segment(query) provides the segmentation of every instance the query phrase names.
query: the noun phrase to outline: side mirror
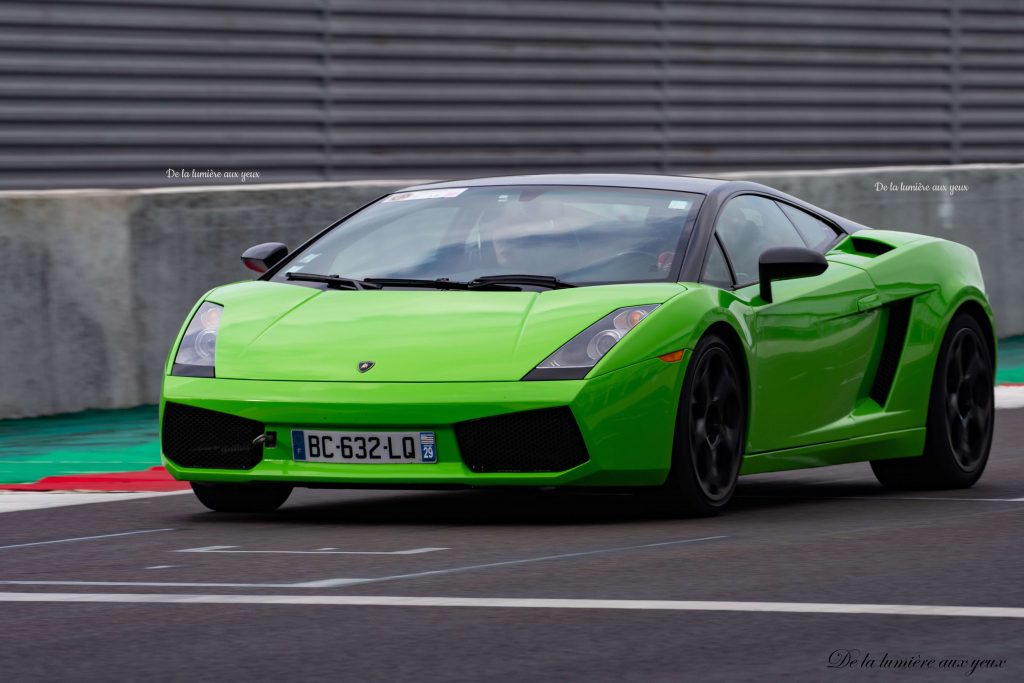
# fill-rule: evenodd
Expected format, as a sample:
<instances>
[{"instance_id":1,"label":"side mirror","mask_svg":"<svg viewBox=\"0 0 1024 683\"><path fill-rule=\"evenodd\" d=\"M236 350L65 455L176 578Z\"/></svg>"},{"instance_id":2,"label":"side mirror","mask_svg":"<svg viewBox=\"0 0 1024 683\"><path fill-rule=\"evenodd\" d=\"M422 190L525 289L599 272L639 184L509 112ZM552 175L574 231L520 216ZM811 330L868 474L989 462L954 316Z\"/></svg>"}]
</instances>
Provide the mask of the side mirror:
<instances>
[{"instance_id":1,"label":"side mirror","mask_svg":"<svg viewBox=\"0 0 1024 683\"><path fill-rule=\"evenodd\" d=\"M821 253L805 247L773 247L762 252L759 258L760 297L766 302L772 302L771 281L807 277L819 275L827 269L828 263Z\"/></svg>"},{"instance_id":2,"label":"side mirror","mask_svg":"<svg viewBox=\"0 0 1024 683\"><path fill-rule=\"evenodd\" d=\"M244 265L248 268L258 273L264 273L284 258L288 253L288 249L286 245L281 243L272 242L256 245L249 248L242 254L241 259Z\"/></svg>"}]
</instances>

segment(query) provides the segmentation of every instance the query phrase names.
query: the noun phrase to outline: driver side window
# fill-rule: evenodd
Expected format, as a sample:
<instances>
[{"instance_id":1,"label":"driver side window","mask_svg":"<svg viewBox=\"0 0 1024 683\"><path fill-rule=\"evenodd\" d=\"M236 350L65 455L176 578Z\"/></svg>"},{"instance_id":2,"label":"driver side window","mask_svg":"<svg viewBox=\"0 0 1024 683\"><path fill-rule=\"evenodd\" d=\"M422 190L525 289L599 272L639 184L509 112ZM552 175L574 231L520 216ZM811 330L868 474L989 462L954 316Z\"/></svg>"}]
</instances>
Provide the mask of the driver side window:
<instances>
[{"instance_id":1,"label":"driver side window","mask_svg":"<svg viewBox=\"0 0 1024 683\"><path fill-rule=\"evenodd\" d=\"M728 201L718 218L716 230L733 266L737 283L741 286L758 282L758 262L760 254L768 248L782 246L804 247L805 243L793 225L775 202L762 197L751 195L742 195Z\"/></svg>"}]
</instances>

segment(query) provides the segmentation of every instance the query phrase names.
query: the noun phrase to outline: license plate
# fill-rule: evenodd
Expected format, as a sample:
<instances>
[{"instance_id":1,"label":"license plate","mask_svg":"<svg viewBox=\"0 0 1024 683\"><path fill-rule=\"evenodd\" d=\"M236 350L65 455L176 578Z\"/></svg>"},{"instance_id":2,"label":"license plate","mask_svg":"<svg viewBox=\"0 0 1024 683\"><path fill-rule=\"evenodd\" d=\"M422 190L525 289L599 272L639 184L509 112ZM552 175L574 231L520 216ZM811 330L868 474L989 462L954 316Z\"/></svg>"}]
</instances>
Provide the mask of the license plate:
<instances>
[{"instance_id":1,"label":"license plate","mask_svg":"<svg viewBox=\"0 0 1024 683\"><path fill-rule=\"evenodd\" d=\"M298 461L354 464L437 463L437 453L434 432L349 432L292 430L293 460Z\"/></svg>"}]
</instances>

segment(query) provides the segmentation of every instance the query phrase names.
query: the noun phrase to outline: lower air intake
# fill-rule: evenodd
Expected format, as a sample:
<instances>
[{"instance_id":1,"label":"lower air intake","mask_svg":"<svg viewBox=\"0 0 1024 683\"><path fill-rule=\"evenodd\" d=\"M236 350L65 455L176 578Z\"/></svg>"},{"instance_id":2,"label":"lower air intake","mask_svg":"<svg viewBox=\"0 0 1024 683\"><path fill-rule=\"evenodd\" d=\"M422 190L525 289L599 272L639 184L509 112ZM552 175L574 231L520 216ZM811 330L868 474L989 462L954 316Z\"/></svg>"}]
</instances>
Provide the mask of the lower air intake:
<instances>
[{"instance_id":1,"label":"lower air intake","mask_svg":"<svg viewBox=\"0 0 1024 683\"><path fill-rule=\"evenodd\" d=\"M265 432L265 425L256 421L228 414L176 403L165 403L162 427L162 451L167 458L181 467L193 468L246 470L255 467L262 459L262 445L253 445L253 441Z\"/></svg>"},{"instance_id":2,"label":"lower air intake","mask_svg":"<svg viewBox=\"0 0 1024 683\"><path fill-rule=\"evenodd\" d=\"M588 461L589 455L574 416L568 407L557 407L513 413L467 421L455 424L455 432L463 461L470 470L477 473L516 472L556 472L568 470Z\"/></svg>"}]
</instances>

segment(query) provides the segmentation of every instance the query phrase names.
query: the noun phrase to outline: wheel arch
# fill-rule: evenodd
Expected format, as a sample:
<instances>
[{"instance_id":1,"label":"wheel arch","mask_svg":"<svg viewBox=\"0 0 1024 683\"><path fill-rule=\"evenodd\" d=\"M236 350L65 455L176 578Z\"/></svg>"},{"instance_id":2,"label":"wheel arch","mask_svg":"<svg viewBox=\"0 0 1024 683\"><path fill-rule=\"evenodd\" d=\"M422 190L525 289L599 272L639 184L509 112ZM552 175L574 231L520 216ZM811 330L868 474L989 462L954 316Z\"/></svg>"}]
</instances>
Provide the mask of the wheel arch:
<instances>
[{"instance_id":1,"label":"wheel arch","mask_svg":"<svg viewBox=\"0 0 1024 683\"><path fill-rule=\"evenodd\" d=\"M748 429L751 413L750 406L753 394L752 389L748 355L740 335L733 326L722 319L711 324L704 332L702 337L713 333L723 339L736 359L743 376L743 382L746 389L747 407L747 415Z\"/></svg>"},{"instance_id":2,"label":"wheel arch","mask_svg":"<svg viewBox=\"0 0 1024 683\"><path fill-rule=\"evenodd\" d=\"M751 389L751 371L748 367L749 361L742 341L733 327L724 321L720 321L711 324L701 337L714 334L722 338L736 357L740 370L743 374L743 382L746 386L746 397L750 401Z\"/></svg>"},{"instance_id":3,"label":"wheel arch","mask_svg":"<svg viewBox=\"0 0 1024 683\"><path fill-rule=\"evenodd\" d=\"M712 336L716 337L716 347L720 339L734 360L737 370L742 376L738 390L747 387L744 431L750 424L750 404L748 355L740 333L727 319L720 318L711 322L698 333L694 330L692 344L684 378L680 383L680 393L674 431L671 463L664 482L655 492L656 501L677 513L681 512L687 516L711 516L721 510L732 496L732 492L735 488L735 478L732 479L732 487L722 502L708 502L700 492L703 487L698 469L694 464L686 436L689 432L679 431L688 427L684 422L688 417L684 405L687 384L694 381L696 351L704 340ZM743 457L746 451L746 438L745 433L738 446L740 452L735 474L737 478L743 466ZM680 493L686 494L683 500L679 500Z\"/></svg>"},{"instance_id":4,"label":"wheel arch","mask_svg":"<svg viewBox=\"0 0 1024 683\"><path fill-rule=\"evenodd\" d=\"M990 315L986 308L977 300L972 298L968 298L957 307L947 323L946 328L951 324L952 320L962 313L971 316L979 325L983 332L985 339L994 367L996 366L997 355L997 345L995 333Z\"/></svg>"}]
</instances>

